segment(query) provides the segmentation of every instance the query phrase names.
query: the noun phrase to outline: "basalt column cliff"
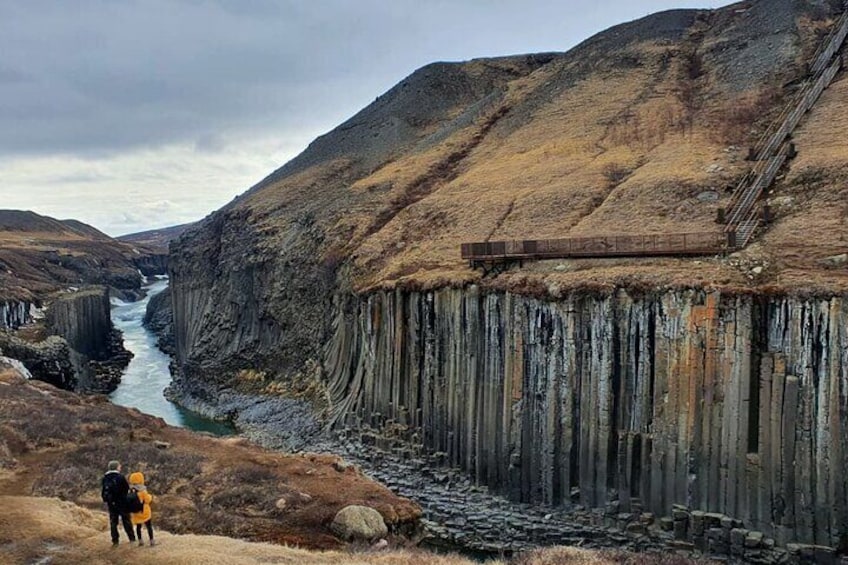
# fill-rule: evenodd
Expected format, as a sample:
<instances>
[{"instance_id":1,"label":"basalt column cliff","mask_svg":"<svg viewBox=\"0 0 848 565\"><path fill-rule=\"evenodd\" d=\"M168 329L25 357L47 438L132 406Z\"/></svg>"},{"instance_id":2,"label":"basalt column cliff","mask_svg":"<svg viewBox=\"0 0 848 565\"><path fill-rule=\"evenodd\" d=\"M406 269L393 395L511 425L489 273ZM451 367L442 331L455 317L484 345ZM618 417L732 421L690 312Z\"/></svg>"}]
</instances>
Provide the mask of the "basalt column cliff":
<instances>
[{"instance_id":1,"label":"basalt column cliff","mask_svg":"<svg viewBox=\"0 0 848 565\"><path fill-rule=\"evenodd\" d=\"M597 507L613 503L624 512L634 504L669 517L675 504L694 510L724 513L783 541L794 540L835 546L846 533L848 502L844 472L848 459L848 304L841 299L815 300L728 295L717 292L685 291L639 296L620 291L610 296L569 295L553 302L471 289L422 293L397 291L372 294L349 315L339 314L327 355L335 420L357 429L404 428L408 440L447 454L448 462L523 501L557 505L575 502Z\"/></svg>"}]
</instances>

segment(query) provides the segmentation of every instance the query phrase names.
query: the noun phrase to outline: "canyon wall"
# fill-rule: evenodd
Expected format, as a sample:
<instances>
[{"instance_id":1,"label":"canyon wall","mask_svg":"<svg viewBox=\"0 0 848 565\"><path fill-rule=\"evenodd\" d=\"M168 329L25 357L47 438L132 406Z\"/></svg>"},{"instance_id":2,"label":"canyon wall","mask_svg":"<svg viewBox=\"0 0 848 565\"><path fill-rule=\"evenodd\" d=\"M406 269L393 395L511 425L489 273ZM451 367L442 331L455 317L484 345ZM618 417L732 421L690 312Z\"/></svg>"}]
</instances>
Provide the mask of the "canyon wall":
<instances>
[{"instance_id":1,"label":"canyon wall","mask_svg":"<svg viewBox=\"0 0 848 565\"><path fill-rule=\"evenodd\" d=\"M133 258L132 262L142 275L146 277L158 275L166 275L168 272L168 256L167 252L160 252L150 251Z\"/></svg>"},{"instance_id":2,"label":"canyon wall","mask_svg":"<svg viewBox=\"0 0 848 565\"><path fill-rule=\"evenodd\" d=\"M32 304L25 301L11 301L0 302L0 330L5 329L15 329L31 321L31 312Z\"/></svg>"},{"instance_id":3,"label":"canyon wall","mask_svg":"<svg viewBox=\"0 0 848 565\"><path fill-rule=\"evenodd\" d=\"M46 321L48 332L64 340L75 377L73 381L64 383L63 387L89 393L110 393L116 388L120 381L123 370L133 355L123 347L123 335L113 325L111 319L111 307L108 288L97 286L59 296L50 303L47 310ZM41 373L28 365L33 374L39 379Z\"/></svg>"},{"instance_id":4,"label":"canyon wall","mask_svg":"<svg viewBox=\"0 0 848 565\"><path fill-rule=\"evenodd\" d=\"M677 503L691 510L724 513L778 540L838 546L846 540L848 517L848 304L843 298L817 299L733 295L699 291L670 291L660 294L569 295L552 302L505 293L485 293L473 288L432 292L378 292L338 310L333 336L326 348L325 365L332 401L332 423L360 430L371 428L388 437L444 454L446 463L463 468L478 480L523 501L555 505L615 506L625 511L634 505L668 517Z\"/></svg>"},{"instance_id":5,"label":"canyon wall","mask_svg":"<svg viewBox=\"0 0 848 565\"><path fill-rule=\"evenodd\" d=\"M76 292L64 294L54 300L49 306L47 312L47 324L49 333L63 337L74 350L92 359L103 359L107 356L111 335L114 330L111 320L109 294L107 287L93 287Z\"/></svg>"}]
</instances>

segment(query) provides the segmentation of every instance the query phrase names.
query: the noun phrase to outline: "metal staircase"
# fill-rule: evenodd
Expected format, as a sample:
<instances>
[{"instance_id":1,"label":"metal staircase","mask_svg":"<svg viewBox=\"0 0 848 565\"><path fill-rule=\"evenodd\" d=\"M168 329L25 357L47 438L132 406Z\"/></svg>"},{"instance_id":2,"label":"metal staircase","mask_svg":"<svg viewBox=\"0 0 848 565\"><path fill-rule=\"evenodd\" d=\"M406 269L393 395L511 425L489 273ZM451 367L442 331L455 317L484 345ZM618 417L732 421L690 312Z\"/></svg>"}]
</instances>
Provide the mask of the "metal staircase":
<instances>
[{"instance_id":1,"label":"metal staircase","mask_svg":"<svg viewBox=\"0 0 848 565\"><path fill-rule=\"evenodd\" d=\"M734 240L737 248L745 247L754 236L762 220L758 205L760 197L773 183L780 169L792 155L793 148L789 139L803 117L814 105L842 67L842 60L837 54L848 36L848 2L845 2L845 9L827 37L821 44L810 67L810 75L797 95L789 102L784 110L757 142L751 152L757 163L749 173L740 181L725 210L726 226L724 232L735 235Z\"/></svg>"}]
</instances>

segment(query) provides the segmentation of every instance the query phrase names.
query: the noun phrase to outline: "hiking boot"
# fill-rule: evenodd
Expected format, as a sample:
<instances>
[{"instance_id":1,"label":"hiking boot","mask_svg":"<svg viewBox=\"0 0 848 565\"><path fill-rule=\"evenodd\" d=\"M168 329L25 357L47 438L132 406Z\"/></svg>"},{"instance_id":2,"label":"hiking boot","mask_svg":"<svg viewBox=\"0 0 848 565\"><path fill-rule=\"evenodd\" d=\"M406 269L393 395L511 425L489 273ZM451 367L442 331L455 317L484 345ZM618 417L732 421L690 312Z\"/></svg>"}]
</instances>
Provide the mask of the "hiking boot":
<instances>
[{"instance_id":1,"label":"hiking boot","mask_svg":"<svg viewBox=\"0 0 848 565\"><path fill-rule=\"evenodd\" d=\"M156 545L156 543L152 538L149 543L150 546L152 546Z\"/></svg>"},{"instance_id":2,"label":"hiking boot","mask_svg":"<svg viewBox=\"0 0 848 565\"><path fill-rule=\"evenodd\" d=\"M144 542L140 539L138 541L138 546L140 547L144 546Z\"/></svg>"},{"instance_id":3,"label":"hiking boot","mask_svg":"<svg viewBox=\"0 0 848 565\"><path fill-rule=\"evenodd\" d=\"M120 542L114 541L111 546L113 548L117 548Z\"/></svg>"}]
</instances>

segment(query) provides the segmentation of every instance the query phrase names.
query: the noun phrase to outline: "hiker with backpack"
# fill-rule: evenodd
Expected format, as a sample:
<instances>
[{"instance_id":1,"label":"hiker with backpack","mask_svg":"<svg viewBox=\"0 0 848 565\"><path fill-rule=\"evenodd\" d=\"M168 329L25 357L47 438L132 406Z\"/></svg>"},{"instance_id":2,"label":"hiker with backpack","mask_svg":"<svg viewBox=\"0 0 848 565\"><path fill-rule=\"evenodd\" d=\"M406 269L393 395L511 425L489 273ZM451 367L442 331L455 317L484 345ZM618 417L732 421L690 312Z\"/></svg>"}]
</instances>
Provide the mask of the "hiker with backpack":
<instances>
[{"instance_id":1,"label":"hiker with backpack","mask_svg":"<svg viewBox=\"0 0 848 565\"><path fill-rule=\"evenodd\" d=\"M144 475L140 472L135 472L129 475L129 483L130 487L129 494L127 499L132 523L136 528L136 533L138 540L138 545L143 547L142 532L142 525L146 526L150 545L154 547L155 543L153 536L151 503L153 498L144 483Z\"/></svg>"},{"instance_id":2,"label":"hiker with backpack","mask_svg":"<svg viewBox=\"0 0 848 565\"><path fill-rule=\"evenodd\" d=\"M127 495L129 491L129 485L121 472L121 465L119 461L113 460L108 463L108 468L102 479L101 498L107 504L110 521L110 530L113 548L119 544L118 522L119 518L131 543L136 541L127 507Z\"/></svg>"}]
</instances>

